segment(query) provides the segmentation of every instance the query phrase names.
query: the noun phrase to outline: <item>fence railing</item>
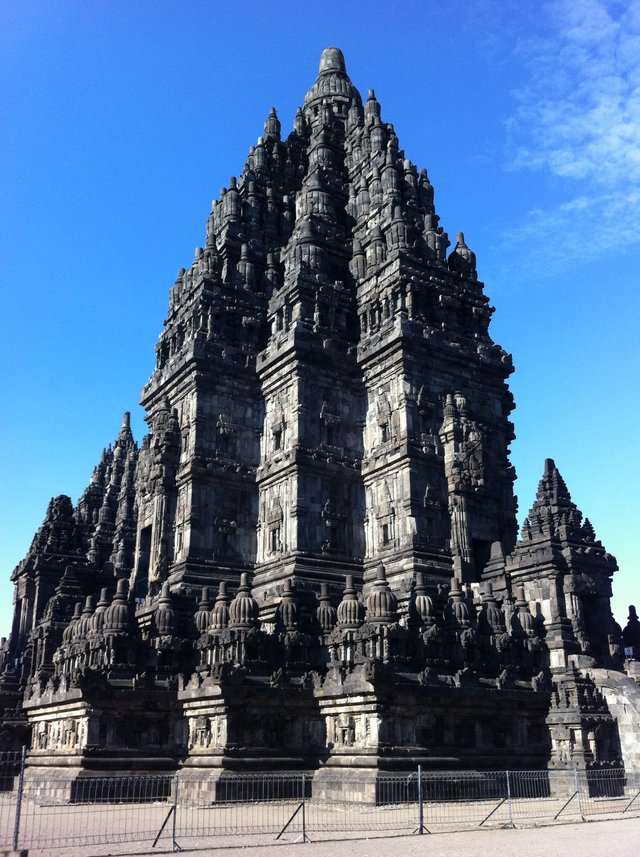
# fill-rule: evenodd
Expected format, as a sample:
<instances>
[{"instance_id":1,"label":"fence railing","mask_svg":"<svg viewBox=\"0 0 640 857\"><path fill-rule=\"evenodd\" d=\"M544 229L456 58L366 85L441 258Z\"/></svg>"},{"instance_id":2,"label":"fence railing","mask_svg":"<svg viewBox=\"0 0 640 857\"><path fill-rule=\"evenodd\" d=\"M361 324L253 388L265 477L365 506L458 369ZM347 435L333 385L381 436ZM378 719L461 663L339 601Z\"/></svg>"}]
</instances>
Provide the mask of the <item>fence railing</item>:
<instances>
[{"instance_id":1,"label":"fence railing","mask_svg":"<svg viewBox=\"0 0 640 857\"><path fill-rule=\"evenodd\" d=\"M623 817L640 813L640 773L620 770L550 771L435 772L419 769L407 775L361 774L354 770L315 773L208 774L189 768L172 775L105 777L76 775L78 771L28 767L23 754L0 754L0 848L43 850L142 841L178 848L181 841L197 848L243 836L243 844L259 844L269 840L302 841L392 834L416 834L483 827L524 825L536 822L572 821L605 815Z\"/></svg>"}]
</instances>

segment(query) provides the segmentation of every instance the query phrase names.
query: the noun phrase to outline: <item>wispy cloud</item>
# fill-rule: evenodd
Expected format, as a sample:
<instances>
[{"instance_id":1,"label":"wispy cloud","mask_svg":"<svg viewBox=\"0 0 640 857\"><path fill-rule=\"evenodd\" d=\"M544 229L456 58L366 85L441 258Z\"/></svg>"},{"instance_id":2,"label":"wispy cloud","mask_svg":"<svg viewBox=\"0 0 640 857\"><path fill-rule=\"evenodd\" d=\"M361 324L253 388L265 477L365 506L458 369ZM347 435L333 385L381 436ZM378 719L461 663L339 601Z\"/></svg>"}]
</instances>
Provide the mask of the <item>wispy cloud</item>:
<instances>
[{"instance_id":1,"label":"wispy cloud","mask_svg":"<svg viewBox=\"0 0 640 857\"><path fill-rule=\"evenodd\" d=\"M534 37L520 43L518 48L529 70L529 82L514 93L518 106L508 125L512 168L543 171L556 177L556 204L529 211L525 222L508 236L511 242L559 229L564 236L551 261L559 264L575 256L594 258L611 250L612 244L640 242L640 51L640 0L613 3L605 0L551 0L541 7L545 27Z\"/></svg>"}]
</instances>

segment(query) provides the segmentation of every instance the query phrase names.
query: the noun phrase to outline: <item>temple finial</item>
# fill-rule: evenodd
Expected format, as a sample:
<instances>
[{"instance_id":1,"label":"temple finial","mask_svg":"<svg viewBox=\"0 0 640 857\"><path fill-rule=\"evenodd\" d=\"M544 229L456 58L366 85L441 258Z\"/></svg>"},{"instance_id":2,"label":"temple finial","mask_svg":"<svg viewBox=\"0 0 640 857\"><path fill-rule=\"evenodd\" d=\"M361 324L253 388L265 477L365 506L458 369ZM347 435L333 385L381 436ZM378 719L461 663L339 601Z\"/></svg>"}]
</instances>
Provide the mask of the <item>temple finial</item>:
<instances>
[{"instance_id":1,"label":"temple finial","mask_svg":"<svg viewBox=\"0 0 640 857\"><path fill-rule=\"evenodd\" d=\"M279 141L281 136L281 124L278 118L276 108L272 107L264 125L265 137L269 138L269 137Z\"/></svg>"},{"instance_id":2,"label":"temple finial","mask_svg":"<svg viewBox=\"0 0 640 857\"><path fill-rule=\"evenodd\" d=\"M326 72L335 71L346 74L346 67L343 53L338 47L329 47L324 49L321 55L319 69L319 74Z\"/></svg>"}]
</instances>

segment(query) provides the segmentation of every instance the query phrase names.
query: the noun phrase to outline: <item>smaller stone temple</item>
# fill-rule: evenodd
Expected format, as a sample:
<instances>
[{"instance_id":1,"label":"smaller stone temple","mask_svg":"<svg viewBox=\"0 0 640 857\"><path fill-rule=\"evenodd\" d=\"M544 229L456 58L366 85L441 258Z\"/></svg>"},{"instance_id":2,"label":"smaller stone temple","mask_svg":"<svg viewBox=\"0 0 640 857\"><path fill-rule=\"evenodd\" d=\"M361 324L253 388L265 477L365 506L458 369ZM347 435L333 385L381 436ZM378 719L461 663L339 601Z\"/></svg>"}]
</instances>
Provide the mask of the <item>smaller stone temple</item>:
<instances>
[{"instance_id":1,"label":"smaller stone temple","mask_svg":"<svg viewBox=\"0 0 640 857\"><path fill-rule=\"evenodd\" d=\"M213 202L202 245L172 286L153 373L141 393L149 431L138 447L126 413L114 442L105 449L77 505L65 496L54 498L24 560L14 569L15 607L12 630L0 648L0 741L5 748L29 744L29 770L55 769L67 778L181 770L184 778L222 778L227 772L298 771L310 774L316 794L343 794L357 777L368 800L386 774L423 768L437 770L565 769L606 770L640 769L640 623L633 607L623 633L610 612L611 582L617 566L575 504L554 461L547 459L535 499L518 537L509 444L513 438L510 356L489 337L492 308L477 273L476 259L460 231L453 249L437 214L428 173L408 159L372 90L363 104L338 48L328 48L287 138L273 108L242 169Z\"/></svg>"}]
</instances>

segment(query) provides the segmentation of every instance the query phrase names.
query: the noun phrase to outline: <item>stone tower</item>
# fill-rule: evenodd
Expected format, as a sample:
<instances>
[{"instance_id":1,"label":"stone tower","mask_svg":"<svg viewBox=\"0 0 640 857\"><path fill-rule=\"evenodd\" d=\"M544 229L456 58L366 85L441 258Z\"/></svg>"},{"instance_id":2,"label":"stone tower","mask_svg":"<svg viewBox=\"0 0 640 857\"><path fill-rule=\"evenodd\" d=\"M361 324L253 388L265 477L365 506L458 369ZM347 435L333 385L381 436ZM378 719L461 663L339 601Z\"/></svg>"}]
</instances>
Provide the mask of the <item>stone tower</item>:
<instances>
[{"instance_id":1,"label":"stone tower","mask_svg":"<svg viewBox=\"0 0 640 857\"><path fill-rule=\"evenodd\" d=\"M378 775L419 765L466 768L620 767L634 740L619 735L616 711L631 694L624 675L621 634L610 611L611 577L617 567L573 502L555 464L548 459L536 499L517 542L511 442L511 359L489 336L491 308L462 231L453 248L438 218L428 174L407 158L371 89L364 105L338 49L329 47L286 139L273 107L243 167L214 202L190 269L181 269L171 290L168 314L156 350L156 366L141 395L149 431L138 449L126 414L114 444L106 449L75 509L67 496L55 499L24 561L15 569L16 607L12 637L0 645L0 736L17 743L31 730L30 765L63 767L69 779L83 769L102 770L281 769L314 771L314 788L329 797L353 770L367 775L375 796Z\"/></svg>"},{"instance_id":2,"label":"stone tower","mask_svg":"<svg viewBox=\"0 0 640 857\"><path fill-rule=\"evenodd\" d=\"M169 312L157 349L157 367L141 397L151 432L141 452L137 478L138 530L133 584L138 596L155 595L164 581L193 589L255 569L254 589L262 611L272 611L288 578L301 592L317 592L324 581L335 593L346 572L367 584L383 560L392 586L406 600L414 574L420 570L431 584L447 582L453 572L463 584L480 581L495 544L503 554L513 550L516 534L513 471L507 456L513 430L508 416L514 404L505 381L512 370L510 358L489 336L490 306L462 233L447 258L448 237L439 224L429 177L403 155L392 125L383 121L373 90L364 105L347 74L341 51L331 47L322 54L319 74L296 116L292 133L285 140L274 108L243 169L213 203L204 241L189 270L182 270L171 292Z\"/></svg>"}]
</instances>

